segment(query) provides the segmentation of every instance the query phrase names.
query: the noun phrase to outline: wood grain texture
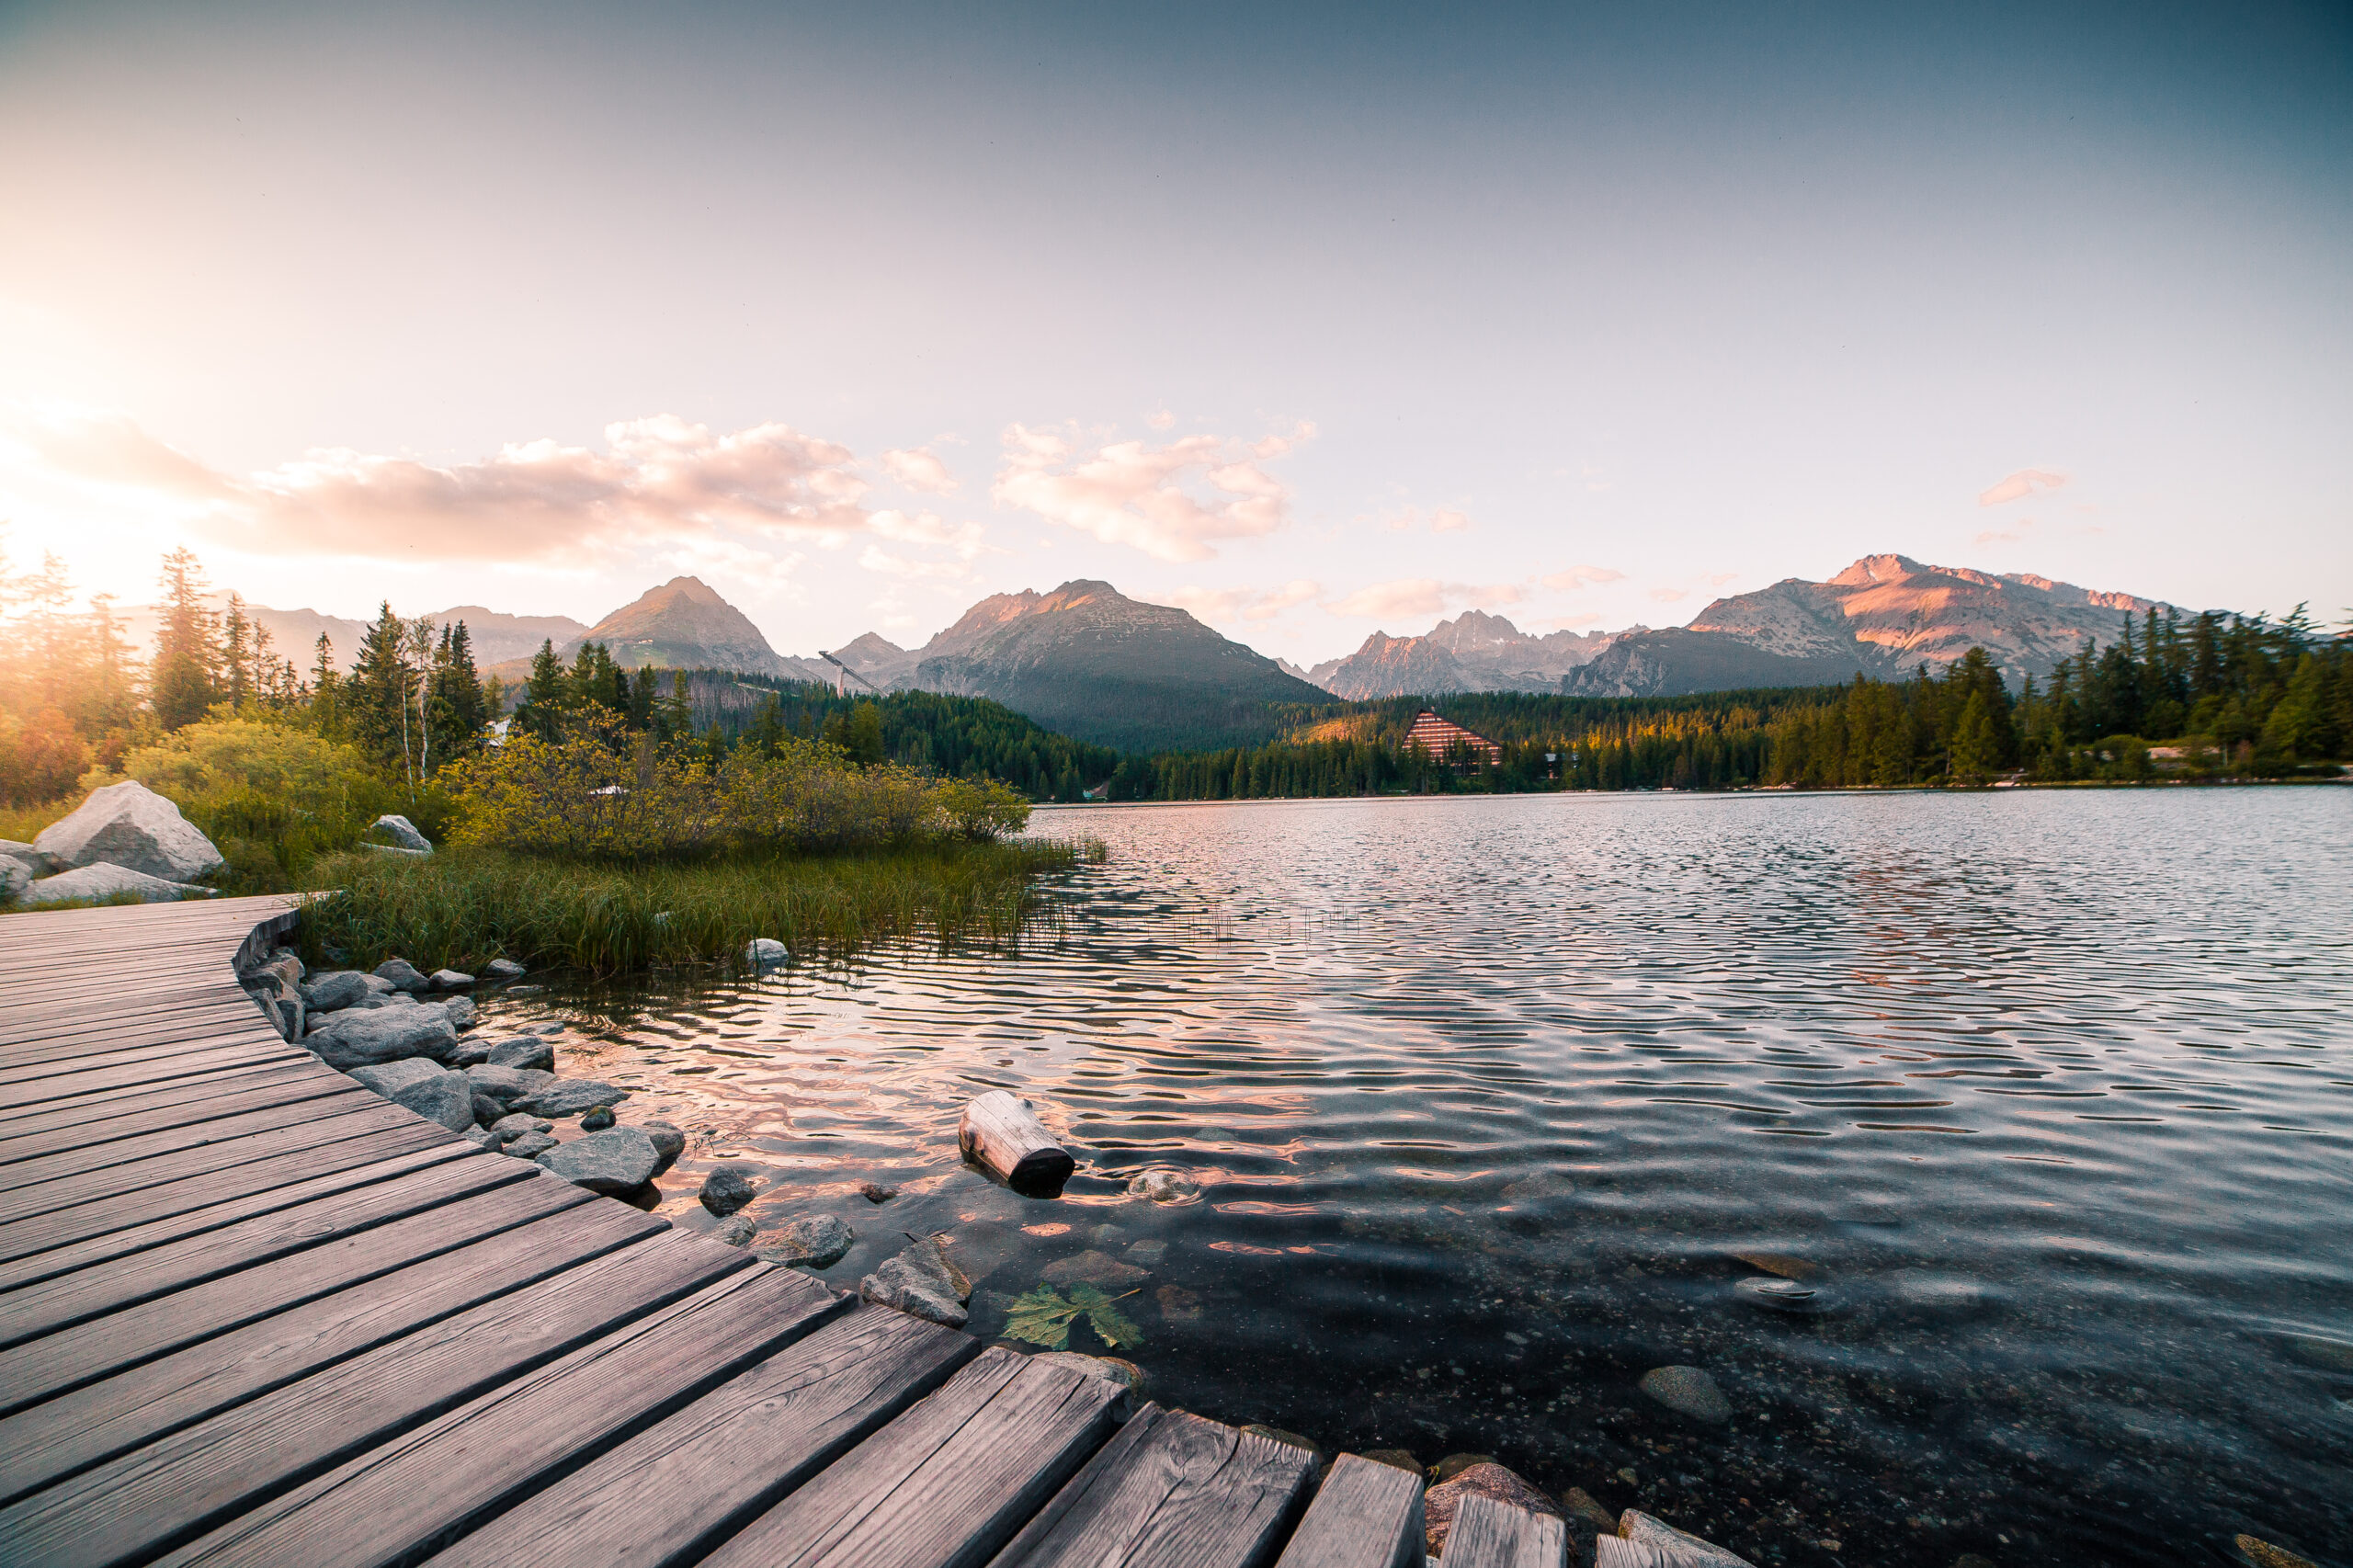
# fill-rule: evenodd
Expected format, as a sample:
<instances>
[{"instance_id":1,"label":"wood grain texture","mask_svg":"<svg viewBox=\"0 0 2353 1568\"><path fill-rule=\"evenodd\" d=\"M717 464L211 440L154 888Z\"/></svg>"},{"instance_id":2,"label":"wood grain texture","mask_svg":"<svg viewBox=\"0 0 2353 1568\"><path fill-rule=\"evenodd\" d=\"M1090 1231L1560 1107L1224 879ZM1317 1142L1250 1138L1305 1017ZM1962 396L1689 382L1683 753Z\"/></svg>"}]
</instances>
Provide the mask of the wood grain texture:
<instances>
[{"instance_id":1,"label":"wood grain texture","mask_svg":"<svg viewBox=\"0 0 2353 1568\"><path fill-rule=\"evenodd\" d=\"M230 1257L233 1266L199 1283L153 1294L153 1284L175 1270L142 1270L137 1284L119 1285L115 1270L69 1278L9 1298L10 1333L23 1321L78 1312L82 1320L0 1351L0 1415L194 1342L475 1241L514 1230L591 1199L585 1190L547 1176L499 1183L486 1158L423 1174L408 1182L385 1184L368 1194L373 1204L336 1199L313 1206L309 1215L279 1215L261 1222L272 1233L248 1239L275 1249L247 1263L210 1236L203 1267ZM103 1300L119 1289L148 1290L148 1299L101 1313L86 1311L92 1297ZM430 1180L443 1173L474 1181L472 1188Z\"/></svg>"},{"instance_id":2,"label":"wood grain texture","mask_svg":"<svg viewBox=\"0 0 2353 1568\"><path fill-rule=\"evenodd\" d=\"M518 1160L479 1154L472 1158L434 1165L351 1194L339 1194L133 1255L107 1266L81 1270L22 1288L0 1299L0 1346L18 1346L101 1314L115 1313L151 1299L186 1290L209 1279L252 1271L259 1265L405 1217L430 1212L475 1194L524 1181L552 1196L570 1186Z\"/></svg>"},{"instance_id":3,"label":"wood grain texture","mask_svg":"<svg viewBox=\"0 0 2353 1568\"><path fill-rule=\"evenodd\" d=\"M456 1142L455 1136L403 1108L362 1091L356 1108L290 1125L231 1138L145 1160L132 1166L87 1172L0 1193L0 1224L10 1224L37 1214L117 1199L131 1189L214 1174L287 1153L393 1128L426 1126L442 1139Z\"/></svg>"},{"instance_id":4,"label":"wood grain texture","mask_svg":"<svg viewBox=\"0 0 2353 1568\"><path fill-rule=\"evenodd\" d=\"M1074 1158L1055 1142L1026 1101L1006 1090L991 1090L969 1101L960 1119L959 1142L963 1157L999 1177L1017 1191L1037 1196L1057 1195L1075 1167Z\"/></svg>"},{"instance_id":5,"label":"wood grain texture","mask_svg":"<svg viewBox=\"0 0 2353 1568\"><path fill-rule=\"evenodd\" d=\"M168 1184L129 1193L100 1205L49 1213L0 1227L0 1291L294 1205L474 1153L472 1146L447 1136L443 1129L417 1119L412 1123L237 1167L234 1173Z\"/></svg>"},{"instance_id":6,"label":"wood grain texture","mask_svg":"<svg viewBox=\"0 0 2353 1568\"><path fill-rule=\"evenodd\" d=\"M1271 1561L1313 1484L1315 1460L1307 1451L1148 1403L995 1559L995 1568L1261 1568Z\"/></svg>"},{"instance_id":7,"label":"wood grain texture","mask_svg":"<svg viewBox=\"0 0 2353 1568\"><path fill-rule=\"evenodd\" d=\"M1123 1390L1103 1379L992 1346L931 1394L756 1520L706 1560L709 1568L979 1568L1110 1434Z\"/></svg>"},{"instance_id":8,"label":"wood grain texture","mask_svg":"<svg viewBox=\"0 0 2353 1568\"><path fill-rule=\"evenodd\" d=\"M203 1340L176 1352L36 1404L0 1422L0 1506L412 1331L664 1231L665 1222L618 1203L585 1203Z\"/></svg>"},{"instance_id":9,"label":"wood grain texture","mask_svg":"<svg viewBox=\"0 0 2353 1568\"><path fill-rule=\"evenodd\" d=\"M296 1102L278 1104L131 1137L80 1144L0 1165L0 1195L108 1167L142 1162L192 1148L199 1148L335 1115L362 1107L369 1100L387 1103L366 1088L348 1080L324 1096L313 1095Z\"/></svg>"},{"instance_id":10,"label":"wood grain texture","mask_svg":"<svg viewBox=\"0 0 2353 1568\"><path fill-rule=\"evenodd\" d=\"M1344 1453L1335 1462L1279 1558L1277 1568L1421 1568L1426 1555L1422 1477L1418 1474Z\"/></svg>"},{"instance_id":11,"label":"wood grain texture","mask_svg":"<svg viewBox=\"0 0 2353 1568\"><path fill-rule=\"evenodd\" d=\"M100 1090L28 1106L0 1108L0 1143L10 1143L28 1138L53 1138L70 1129L97 1131L98 1125L153 1109L210 1103L271 1084L333 1073L320 1062L287 1061L231 1064L196 1077L191 1083L162 1085L138 1085Z\"/></svg>"},{"instance_id":12,"label":"wood grain texture","mask_svg":"<svg viewBox=\"0 0 2353 1568\"><path fill-rule=\"evenodd\" d=\"M135 1060L96 1068L77 1075L69 1083L44 1081L26 1085L0 1085L0 1111L63 1103L76 1096L138 1085L156 1085L199 1080L224 1068L256 1065L269 1062L317 1061L308 1052L297 1052L282 1046L275 1055L244 1045L209 1044L201 1051L180 1056Z\"/></svg>"},{"instance_id":13,"label":"wood grain texture","mask_svg":"<svg viewBox=\"0 0 2353 1568\"><path fill-rule=\"evenodd\" d=\"M1447 1568L1566 1568L1569 1528L1563 1518L1519 1508L1489 1496L1475 1494L1462 1498L1446 1540L1443 1560Z\"/></svg>"},{"instance_id":14,"label":"wood grain texture","mask_svg":"<svg viewBox=\"0 0 2353 1568\"><path fill-rule=\"evenodd\" d=\"M0 1131L0 1180L15 1170L52 1157L63 1144L88 1160L84 1168L97 1168L202 1141L239 1118L266 1115L301 1105L322 1108L320 1102L350 1096L355 1081L330 1069L306 1070L298 1066L256 1085L204 1081L220 1092L198 1098L193 1092L187 1097L91 1121L60 1127L40 1127L13 1138ZM280 1117L258 1125L282 1125L288 1118Z\"/></svg>"},{"instance_id":15,"label":"wood grain texture","mask_svg":"<svg viewBox=\"0 0 2353 1568\"><path fill-rule=\"evenodd\" d=\"M846 1311L849 1301L804 1275L764 1266L747 1269L378 1448L177 1551L166 1561L179 1568L394 1568L655 1420L737 1370ZM733 1250L679 1238L715 1252Z\"/></svg>"},{"instance_id":16,"label":"wood grain texture","mask_svg":"<svg viewBox=\"0 0 2353 1568\"><path fill-rule=\"evenodd\" d=\"M719 1543L938 1386L982 1348L978 1340L886 1309L862 1304L460 1540L430 1561L433 1568L505 1568L526 1561L537 1568L678 1568L698 1562Z\"/></svg>"},{"instance_id":17,"label":"wood grain texture","mask_svg":"<svg viewBox=\"0 0 2353 1568\"><path fill-rule=\"evenodd\" d=\"M747 1255L671 1233L565 1271L528 1290L486 1303L213 1416L0 1509L0 1531L12 1568L122 1568L146 1562L407 1430L753 1263Z\"/></svg>"}]
</instances>

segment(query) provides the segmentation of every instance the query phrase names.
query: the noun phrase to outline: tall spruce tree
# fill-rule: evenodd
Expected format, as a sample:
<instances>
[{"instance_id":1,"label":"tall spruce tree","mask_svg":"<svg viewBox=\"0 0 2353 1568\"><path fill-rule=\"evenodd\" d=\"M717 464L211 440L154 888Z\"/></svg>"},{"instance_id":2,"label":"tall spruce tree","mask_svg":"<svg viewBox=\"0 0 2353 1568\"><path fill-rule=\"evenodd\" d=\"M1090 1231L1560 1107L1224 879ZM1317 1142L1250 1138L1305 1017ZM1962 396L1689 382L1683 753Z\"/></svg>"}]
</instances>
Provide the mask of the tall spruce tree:
<instances>
[{"instance_id":1,"label":"tall spruce tree","mask_svg":"<svg viewBox=\"0 0 2353 1568\"><path fill-rule=\"evenodd\" d=\"M199 560L183 546L165 556L160 582L164 613L151 681L152 699L158 721L168 730L176 730L201 718L216 699L220 662L215 618L204 603L208 581Z\"/></svg>"},{"instance_id":2,"label":"tall spruce tree","mask_svg":"<svg viewBox=\"0 0 2353 1568\"><path fill-rule=\"evenodd\" d=\"M406 627L385 602L381 606L379 618L365 632L350 676L343 684L343 720L351 742L375 764L410 778L408 694L411 676L404 649Z\"/></svg>"}]
</instances>

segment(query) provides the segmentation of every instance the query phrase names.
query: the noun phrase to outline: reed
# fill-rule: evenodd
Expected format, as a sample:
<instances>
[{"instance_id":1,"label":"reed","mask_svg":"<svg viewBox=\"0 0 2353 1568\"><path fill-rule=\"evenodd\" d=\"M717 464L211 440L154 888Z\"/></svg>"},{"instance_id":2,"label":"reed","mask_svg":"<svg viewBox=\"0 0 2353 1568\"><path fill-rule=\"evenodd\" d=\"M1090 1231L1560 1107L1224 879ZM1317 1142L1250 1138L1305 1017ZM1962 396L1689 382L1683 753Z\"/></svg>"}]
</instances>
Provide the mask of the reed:
<instances>
[{"instance_id":1,"label":"reed","mask_svg":"<svg viewBox=\"0 0 2353 1568\"><path fill-rule=\"evenodd\" d=\"M315 880L339 890L315 903L301 926L304 960L367 968L396 954L426 970L447 967L472 972L493 958L506 957L538 969L568 968L605 975L693 962L736 966L753 937L775 937L796 954L841 956L889 940L929 936L945 942L1008 943L1053 918L1039 879L1106 858L1101 840L1023 839L994 842L935 842L824 855L757 854L637 867L551 859L485 849L449 849L424 859L361 853L321 859Z\"/></svg>"}]
</instances>

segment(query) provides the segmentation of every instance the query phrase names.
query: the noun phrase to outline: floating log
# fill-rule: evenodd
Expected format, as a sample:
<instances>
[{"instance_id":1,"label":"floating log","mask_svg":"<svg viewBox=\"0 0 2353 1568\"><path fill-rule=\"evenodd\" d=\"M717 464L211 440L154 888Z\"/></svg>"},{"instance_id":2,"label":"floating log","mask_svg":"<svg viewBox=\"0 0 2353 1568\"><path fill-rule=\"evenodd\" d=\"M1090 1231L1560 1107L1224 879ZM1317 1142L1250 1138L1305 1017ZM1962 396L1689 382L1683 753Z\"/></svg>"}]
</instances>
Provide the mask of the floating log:
<instances>
[{"instance_id":1,"label":"floating log","mask_svg":"<svg viewBox=\"0 0 2353 1568\"><path fill-rule=\"evenodd\" d=\"M963 1157L1001 1178L1017 1192L1034 1197L1056 1197L1074 1169L1074 1158L1053 1140L1027 1102L1006 1090L994 1090L977 1096L967 1105L960 1120L959 1142Z\"/></svg>"}]
</instances>

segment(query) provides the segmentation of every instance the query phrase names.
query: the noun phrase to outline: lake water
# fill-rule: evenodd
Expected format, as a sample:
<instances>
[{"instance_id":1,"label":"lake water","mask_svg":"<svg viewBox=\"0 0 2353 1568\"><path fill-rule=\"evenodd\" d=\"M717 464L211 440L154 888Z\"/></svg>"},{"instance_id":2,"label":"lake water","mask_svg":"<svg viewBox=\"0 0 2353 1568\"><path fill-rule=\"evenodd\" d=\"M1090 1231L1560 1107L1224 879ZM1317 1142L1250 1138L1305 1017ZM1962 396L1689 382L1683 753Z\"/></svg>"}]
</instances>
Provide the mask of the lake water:
<instances>
[{"instance_id":1,"label":"lake water","mask_svg":"<svg viewBox=\"0 0 2353 1568\"><path fill-rule=\"evenodd\" d=\"M2353 789L1870 796L1570 796L1041 811L1032 831L1100 835L1113 853L1058 888L1059 928L1011 953L899 951L736 983L674 976L491 1003L491 1023L568 1019L563 1071L631 1083L624 1120L665 1112L698 1134L662 1210L699 1227L698 1173L731 1157L763 1167L762 1224L835 1211L861 1239L827 1278L847 1289L912 1232L951 1231L980 1278L972 1327L987 1335L1052 1263L1092 1250L1145 1272L1126 1301L1157 1399L1233 1422L1268 1421L1340 1449L1492 1453L1541 1486L1649 1510L1765 1563L2225 1562L2241 1529L2324 1560L2353 1552ZM1082 1158L1060 1200L1021 1200L959 1166L954 1127L963 1101L993 1085L1029 1096ZM1636 1379L1665 1363L1708 1369L1734 1413L1709 1426L1653 1403ZM1785 1315L1745 1296L1745 1252L1813 1278L1818 1315ZM1186 1172L1204 1200L1171 1207L1127 1199L1128 1177L1148 1165ZM881 1208L857 1195L867 1180L903 1188Z\"/></svg>"}]
</instances>

